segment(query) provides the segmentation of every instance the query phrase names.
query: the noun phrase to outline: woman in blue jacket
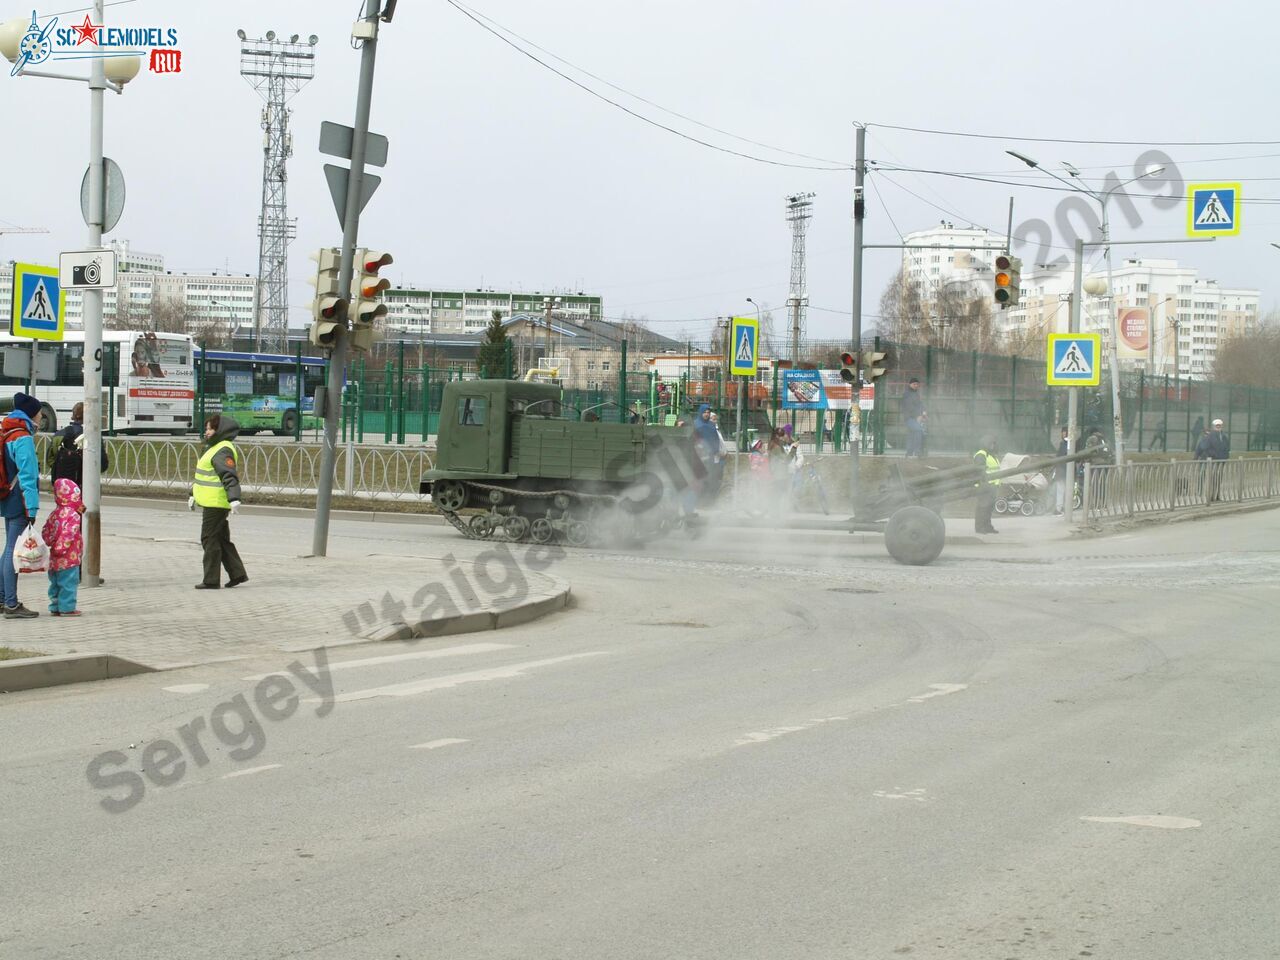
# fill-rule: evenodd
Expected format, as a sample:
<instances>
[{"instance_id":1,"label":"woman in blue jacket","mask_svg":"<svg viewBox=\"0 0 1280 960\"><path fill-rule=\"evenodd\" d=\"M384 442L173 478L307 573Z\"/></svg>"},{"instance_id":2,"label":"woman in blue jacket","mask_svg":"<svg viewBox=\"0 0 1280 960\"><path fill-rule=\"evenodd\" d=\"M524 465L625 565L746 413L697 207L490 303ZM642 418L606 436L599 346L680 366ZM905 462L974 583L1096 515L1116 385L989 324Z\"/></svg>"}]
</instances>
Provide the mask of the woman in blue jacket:
<instances>
[{"instance_id":1,"label":"woman in blue jacket","mask_svg":"<svg viewBox=\"0 0 1280 960\"><path fill-rule=\"evenodd\" d=\"M0 560L0 586L3 596L3 619L26 619L38 617L39 613L23 606L17 599L17 575L13 561L15 545L24 532L35 520L39 505L39 464L33 437L38 428L37 420L41 415L41 401L20 391L14 395L12 413L0 422L0 438L3 442L5 474L9 482L9 488L0 503L0 511L5 519L5 548Z\"/></svg>"}]
</instances>

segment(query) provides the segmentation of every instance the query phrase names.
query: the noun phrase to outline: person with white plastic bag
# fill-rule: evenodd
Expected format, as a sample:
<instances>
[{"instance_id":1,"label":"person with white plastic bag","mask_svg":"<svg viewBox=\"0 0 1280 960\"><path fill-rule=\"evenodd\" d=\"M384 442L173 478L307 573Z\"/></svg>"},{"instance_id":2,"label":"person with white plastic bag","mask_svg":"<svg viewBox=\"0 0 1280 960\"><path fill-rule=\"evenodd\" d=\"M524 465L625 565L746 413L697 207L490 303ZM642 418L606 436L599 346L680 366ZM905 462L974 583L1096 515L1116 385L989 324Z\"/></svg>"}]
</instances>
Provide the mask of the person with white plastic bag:
<instances>
[{"instance_id":1,"label":"person with white plastic bag","mask_svg":"<svg viewBox=\"0 0 1280 960\"><path fill-rule=\"evenodd\" d=\"M22 563L15 563L15 548L28 530L39 539L34 525L39 506L39 462L33 439L41 413L40 400L19 391L14 395L12 412L0 421L0 510L5 519L5 547L0 559L0 590L2 594L4 619L31 619L39 616L38 612L29 609L19 602L17 595L18 570Z\"/></svg>"}]
</instances>

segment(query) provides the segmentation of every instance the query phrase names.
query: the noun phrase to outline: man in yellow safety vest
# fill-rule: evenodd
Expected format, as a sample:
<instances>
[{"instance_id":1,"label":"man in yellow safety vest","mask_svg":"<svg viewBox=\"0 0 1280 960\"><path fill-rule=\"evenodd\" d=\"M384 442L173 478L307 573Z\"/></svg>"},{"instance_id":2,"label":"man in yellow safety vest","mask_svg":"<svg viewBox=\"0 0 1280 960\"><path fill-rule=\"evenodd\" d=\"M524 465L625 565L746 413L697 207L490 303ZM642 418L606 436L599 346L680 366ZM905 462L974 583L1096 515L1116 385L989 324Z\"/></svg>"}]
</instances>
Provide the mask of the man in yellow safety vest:
<instances>
[{"instance_id":1,"label":"man in yellow safety vest","mask_svg":"<svg viewBox=\"0 0 1280 960\"><path fill-rule=\"evenodd\" d=\"M998 532L992 525L991 519L1000 483L999 479L978 481L975 511L975 532L993 534ZM1000 470L1000 462L996 456L997 446L995 436L987 435L982 438L982 448L974 454L974 463L983 468L988 475Z\"/></svg>"},{"instance_id":2,"label":"man in yellow safety vest","mask_svg":"<svg viewBox=\"0 0 1280 960\"><path fill-rule=\"evenodd\" d=\"M240 455L233 442L240 429L238 423L231 417L219 414L208 418L205 424L204 435L208 447L197 463L188 507L193 511L198 504L202 509L201 543L204 551L203 559L204 573L202 582L196 585L196 589L219 589L219 569L225 568L229 578L226 587L234 587L246 582L248 578L237 550L230 537L229 516L235 513L240 504L241 490L237 469L240 463Z\"/></svg>"}]
</instances>

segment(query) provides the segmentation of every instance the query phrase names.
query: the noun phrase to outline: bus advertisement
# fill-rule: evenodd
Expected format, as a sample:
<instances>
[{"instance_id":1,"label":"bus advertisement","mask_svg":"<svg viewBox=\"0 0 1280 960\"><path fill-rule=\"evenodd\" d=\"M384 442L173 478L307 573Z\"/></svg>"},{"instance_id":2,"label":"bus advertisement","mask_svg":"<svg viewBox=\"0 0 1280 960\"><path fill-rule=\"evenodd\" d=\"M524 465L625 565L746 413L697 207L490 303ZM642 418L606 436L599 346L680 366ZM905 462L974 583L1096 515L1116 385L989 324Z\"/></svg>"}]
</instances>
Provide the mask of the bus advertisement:
<instances>
[{"instance_id":1,"label":"bus advertisement","mask_svg":"<svg viewBox=\"0 0 1280 960\"><path fill-rule=\"evenodd\" d=\"M234 417L240 425L242 434L252 434L266 430L282 435L292 435L297 429L316 430L323 426L322 420L314 415L315 388L324 384L326 365L324 358L266 354L196 349L205 417L221 412ZM299 404L298 368L302 371L301 400Z\"/></svg>"},{"instance_id":2,"label":"bus advertisement","mask_svg":"<svg viewBox=\"0 0 1280 960\"><path fill-rule=\"evenodd\" d=\"M192 338L186 335L143 331L107 330L103 332L102 399L102 427L121 433L165 432L182 434L192 429L195 391ZM67 424L74 405L84 399L84 331L67 330L62 341L42 341L37 348L35 393L44 404L44 430L55 430ZM30 389L31 340L0 332L0 388L5 392Z\"/></svg>"}]
</instances>

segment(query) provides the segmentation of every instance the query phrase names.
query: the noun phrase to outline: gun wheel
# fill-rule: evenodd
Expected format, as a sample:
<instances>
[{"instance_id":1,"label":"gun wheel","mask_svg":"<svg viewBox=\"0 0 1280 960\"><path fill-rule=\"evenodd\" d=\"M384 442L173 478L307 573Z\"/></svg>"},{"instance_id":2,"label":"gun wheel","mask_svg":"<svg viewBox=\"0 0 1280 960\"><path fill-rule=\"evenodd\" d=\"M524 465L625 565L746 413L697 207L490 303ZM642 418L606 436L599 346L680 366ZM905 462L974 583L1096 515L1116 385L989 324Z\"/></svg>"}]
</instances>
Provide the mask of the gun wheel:
<instances>
[{"instance_id":1,"label":"gun wheel","mask_svg":"<svg viewBox=\"0 0 1280 960\"><path fill-rule=\"evenodd\" d=\"M927 565L939 556L945 543L945 524L941 516L926 507L912 505L899 509L890 517L885 530L886 547L891 556L900 563L911 565Z\"/></svg>"}]
</instances>

